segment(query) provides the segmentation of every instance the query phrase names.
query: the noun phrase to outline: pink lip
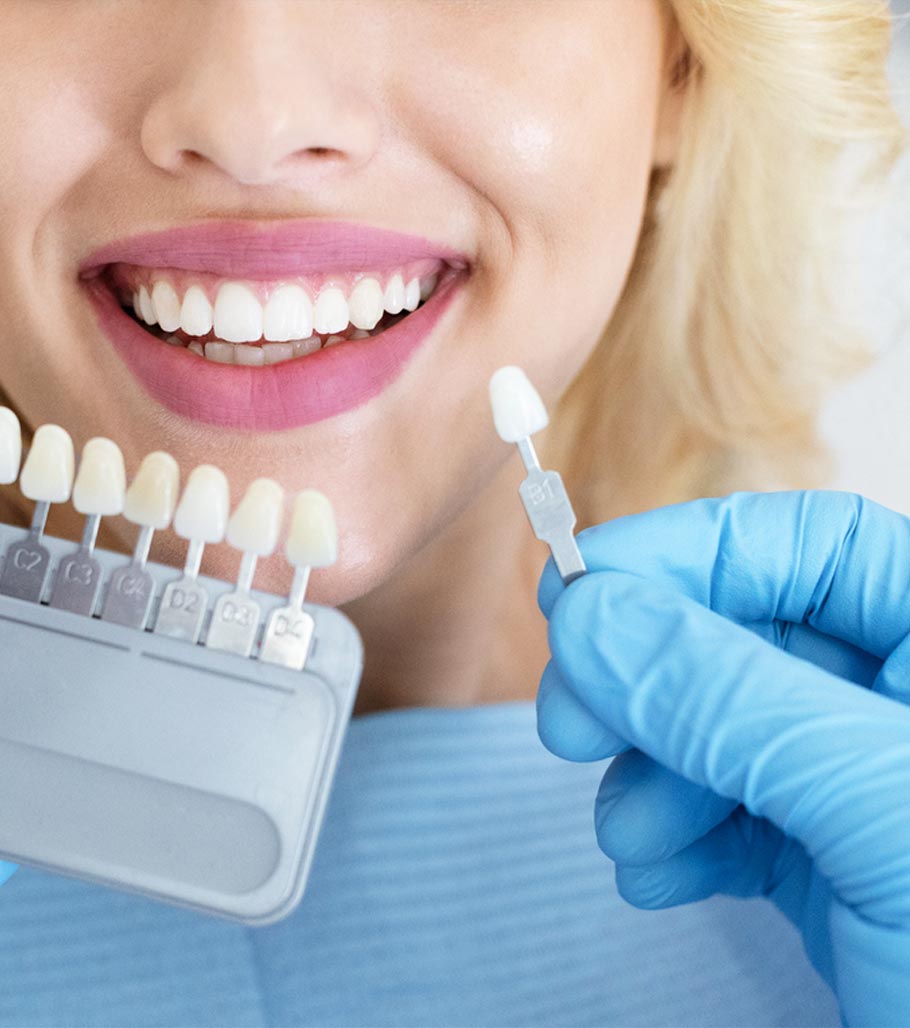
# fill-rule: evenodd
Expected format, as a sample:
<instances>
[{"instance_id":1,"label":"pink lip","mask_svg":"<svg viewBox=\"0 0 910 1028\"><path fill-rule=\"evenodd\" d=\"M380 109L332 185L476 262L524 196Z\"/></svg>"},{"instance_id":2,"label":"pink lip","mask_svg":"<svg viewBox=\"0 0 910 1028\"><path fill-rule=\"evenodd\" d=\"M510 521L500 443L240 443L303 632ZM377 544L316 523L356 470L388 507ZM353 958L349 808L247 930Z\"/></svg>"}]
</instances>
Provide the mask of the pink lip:
<instances>
[{"instance_id":1,"label":"pink lip","mask_svg":"<svg viewBox=\"0 0 910 1028\"><path fill-rule=\"evenodd\" d=\"M206 271L228 277L249 278L270 278L284 275L301 276L326 271L366 271L389 267L424 258L436 258L460 269L466 268L469 262L464 254L421 237L350 223L297 220L265 225L241 221L208 222L134 237L103 246L83 261L79 270L82 277L89 277L108 264L117 262L143 265L149 267Z\"/></svg>"},{"instance_id":2,"label":"pink lip","mask_svg":"<svg viewBox=\"0 0 910 1028\"><path fill-rule=\"evenodd\" d=\"M400 375L411 356L428 337L454 297L468 263L464 255L417 237L347 224L312 222L285 223L264 228L246 223L205 224L136 237L100 248L79 268L104 333L145 390L166 408L189 419L223 427L259 431L273 431L300 427L352 410L376 396ZM318 271L377 269L429 256L450 263L428 303L376 337L340 343L289 362L259 367L219 365L157 339L125 313L100 272L112 262L207 271L231 277L258 278L311 274Z\"/></svg>"}]
</instances>

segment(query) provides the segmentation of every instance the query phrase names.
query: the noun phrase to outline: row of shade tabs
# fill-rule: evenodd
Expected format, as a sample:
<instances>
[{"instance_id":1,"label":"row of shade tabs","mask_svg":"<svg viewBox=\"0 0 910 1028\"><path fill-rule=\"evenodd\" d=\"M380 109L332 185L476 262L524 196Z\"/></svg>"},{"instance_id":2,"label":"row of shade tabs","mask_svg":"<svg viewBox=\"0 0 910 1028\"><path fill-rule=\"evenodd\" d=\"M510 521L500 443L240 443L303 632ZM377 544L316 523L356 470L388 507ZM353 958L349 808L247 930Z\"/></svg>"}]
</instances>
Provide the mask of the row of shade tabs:
<instances>
[{"instance_id":1,"label":"row of shade tabs","mask_svg":"<svg viewBox=\"0 0 910 1028\"><path fill-rule=\"evenodd\" d=\"M160 450L147 455L128 486L122 453L114 441L100 437L89 440L82 449L77 472L72 439L63 428L49 423L38 427L20 472L22 445L20 423L12 410L0 406L0 485L18 481L23 495L36 504L28 535L8 546L0 576L0 593L120 624L195 643L200 641L208 610L212 610L204 640L208 648L251 656L263 616L251 593L257 560L275 552L284 519L284 490L270 478L256 478L231 513L228 481L221 470L207 463L192 470L181 494L179 468L173 457ZM314 621L302 607L311 569L333 565L337 555L337 528L329 499L316 490L305 490L295 495L283 551L295 571L287 603L268 612L258 653L259 660L301 669L311 649ZM149 625L157 584L146 565L153 533L172 524L175 533L189 542L183 574L164 586L153 625ZM93 550L102 517L121 515L140 527L132 559L110 573L102 602L103 569ZM41 543L50 504L70 502L87 519L79 546L59 561L51 582L51 552ZM243 555L234 589L221 592L213 604L198 578L204 547L225 540Z\"/></svg>"}]
</instances>

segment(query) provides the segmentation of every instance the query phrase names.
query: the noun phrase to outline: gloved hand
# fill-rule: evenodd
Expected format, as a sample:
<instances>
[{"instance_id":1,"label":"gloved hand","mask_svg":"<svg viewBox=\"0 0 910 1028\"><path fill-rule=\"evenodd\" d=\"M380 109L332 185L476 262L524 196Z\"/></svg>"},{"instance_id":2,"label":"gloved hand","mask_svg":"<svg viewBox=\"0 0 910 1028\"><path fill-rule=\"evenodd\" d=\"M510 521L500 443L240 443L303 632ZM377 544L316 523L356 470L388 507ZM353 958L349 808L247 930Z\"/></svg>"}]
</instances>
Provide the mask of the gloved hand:
<instances>
[{"instance_id":1,"label":"gloved hand","mask_svg":"<svg viewBox=\"0 0 910 1028\"><path fill-rule=\"evenodd\" d=\"M617 519L579 534L579 544L590 572L564 589L551 560L540 582L539 602L549 622L551 655L537 698L541 740L557 755L573 760L593 760L620 753L608 767L595 803L596 832L602 850L615 861L620 895L638 907L657 908L695 901L717 893L769 896L799 929L811 962L834 988L846 1025L910 1025L910 634L910 519L853 494L830 492L788 492L701 500Z\"/></svg>"},{"instance_id":2,"label":"gloved hand","mask_svg":"<svg viewBox=\"0 0 910 1028\"><path fill-rule=\"evenodd\" d=\"M0 861L0 885L6 882L17 869L19 866L8 862Z\"/></svg>"}]
</instances>

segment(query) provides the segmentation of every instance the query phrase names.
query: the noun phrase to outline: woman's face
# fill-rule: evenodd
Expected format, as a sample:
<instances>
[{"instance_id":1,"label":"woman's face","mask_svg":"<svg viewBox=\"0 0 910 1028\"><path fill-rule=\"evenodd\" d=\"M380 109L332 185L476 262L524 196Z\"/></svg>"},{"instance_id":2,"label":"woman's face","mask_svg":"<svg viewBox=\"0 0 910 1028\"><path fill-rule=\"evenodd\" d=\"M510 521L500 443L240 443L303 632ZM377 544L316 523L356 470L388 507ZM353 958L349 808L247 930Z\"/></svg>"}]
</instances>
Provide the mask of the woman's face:
<instances>
[{"instance_id":1,"label":"woman's face","mask_svg":"<svg viewBox=\"0 0 910 1028\"><path fill-rule=\"evenodd\" d=\"M30 425L53 420L67 428L79 446L96 434L119 442L131 473L153 448L173 452L185 474L198 463L216 463L228 472L235 500L254 476L271 475L289 490L318 487L335 505L341 537L339 565L314 584L315 598L338 603L368 592L467 506L512 454L494 435L486 396L489 377L501 364L521 364L550 405L565 390L595 345L615 305L635 250L649 174L661 146L666 24L660 0L7 0L0 11L4 58L0 68L0 287L2 384ZM384 300L400 306L396 275L434 290L420 309L376 336L325 343L340 320L374 321ZM201 357L187 346L206 329L213 305L215 335L308 339L271 350L251 341L216 347ZM125 310L144 285L162 328L141 327ZM170 332L179 316L189 331Z\"/></svg>"}]
</instances>

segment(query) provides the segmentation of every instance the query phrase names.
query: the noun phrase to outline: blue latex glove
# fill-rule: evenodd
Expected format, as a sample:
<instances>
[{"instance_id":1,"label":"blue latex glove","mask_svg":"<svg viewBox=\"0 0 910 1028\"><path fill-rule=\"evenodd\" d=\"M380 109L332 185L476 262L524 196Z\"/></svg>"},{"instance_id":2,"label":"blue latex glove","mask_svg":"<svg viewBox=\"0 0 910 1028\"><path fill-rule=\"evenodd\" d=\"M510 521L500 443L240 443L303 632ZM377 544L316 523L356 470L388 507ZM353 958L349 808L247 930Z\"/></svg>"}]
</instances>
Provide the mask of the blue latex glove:
<instances>
[{"instance_id":1,"label":"blue latex glove","mask_svg":"<svg viewBox=\"0 0 910 1028\"><path fill-rule=\"evenodd\" d=\"M8 862L0 861L0 885L6 882L17 869L18 865L13 864Z\"/></svg>"},{"instance_id":2,"label":"blue latex glove","mask_svg":"<svg viewBox=\"0 0 910 1028\"><path fill-rule=\"evenodd\" d=\"M702 500L625 517L581 533L578 540L590 572L564 589L551 560L538 590L553 653L537 697L541 740L557 755L573 760L599 759L619 753L607 771L596 801L596 831L602 850L615 861L618 891L635 906L659 909L719 894L769 896L799 929L812 963L836 991L846 1025L910 1025L910 631L910 519L855 495L835 492L787 492Z\"/></svg>"}]
</instances>

